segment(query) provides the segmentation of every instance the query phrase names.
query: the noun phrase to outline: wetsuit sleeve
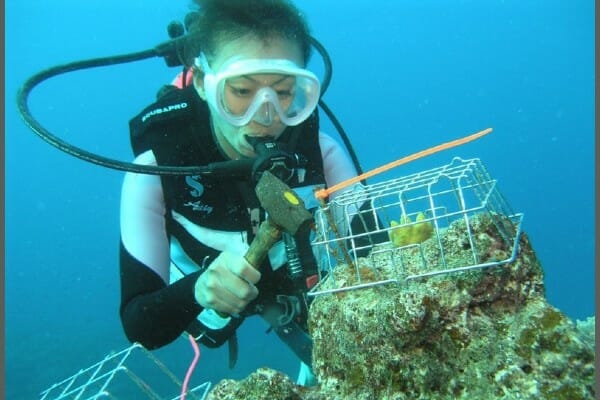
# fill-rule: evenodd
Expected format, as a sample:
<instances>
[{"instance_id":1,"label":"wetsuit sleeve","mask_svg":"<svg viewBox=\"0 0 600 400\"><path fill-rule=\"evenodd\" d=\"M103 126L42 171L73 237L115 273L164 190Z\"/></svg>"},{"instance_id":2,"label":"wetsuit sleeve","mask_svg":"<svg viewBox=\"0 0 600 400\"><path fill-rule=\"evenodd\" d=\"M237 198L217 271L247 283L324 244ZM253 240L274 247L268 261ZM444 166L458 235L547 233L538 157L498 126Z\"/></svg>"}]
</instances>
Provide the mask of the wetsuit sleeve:
<instances>
[{"instance_id":1,"label":"wetsuit sleeve","mask_svg":"<svg viewBox=\"0 0 600 400\"><path fill-rule=\"evenodd\" d=\"M328 135L322 132L319 135L319 140L323 162L324 173L327 187L329 187L348 179L356 176L357 172L350 158L338 142ZM335 197L336 193L332 195Z\"/></svg>"},{"instance_id":2,"label":"wetsuit sleeve","mask_svg":"<svg viewBox=\"0 0 600 400\"><path fill-rule=\"evenodd\" d=\"M120 263L121 297L120 316L125 333L130 341L140 343L150 349L160 347L173 341L191 324L203 308L195 301L194 286L199 273L190 274L172 284L169 284L170 255L165 216L166 209L159 177L154 175L127 173L124 179L121 196L120 224L121 230ZM147 151L136 158L135 163L150 165L156 165L153 154Z\"/></svg>"}]
</instances>

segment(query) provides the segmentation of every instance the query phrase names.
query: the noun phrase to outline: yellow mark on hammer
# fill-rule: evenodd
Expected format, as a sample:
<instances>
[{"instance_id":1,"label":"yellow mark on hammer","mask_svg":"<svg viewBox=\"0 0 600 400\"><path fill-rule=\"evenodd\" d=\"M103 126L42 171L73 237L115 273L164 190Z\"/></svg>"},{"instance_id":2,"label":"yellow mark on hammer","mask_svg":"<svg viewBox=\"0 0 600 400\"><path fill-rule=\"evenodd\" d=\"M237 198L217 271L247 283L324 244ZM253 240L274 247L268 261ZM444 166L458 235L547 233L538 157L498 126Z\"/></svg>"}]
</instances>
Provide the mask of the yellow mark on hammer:
<instances>
[{"instance_id":1,"label":"yellow mark on hammer","mask_svg":"<svg viewBox=\"0 0 600 400\"><path fill-rule=\"evenodd\" d=\"M290 203L294 205L298 205L299 204L299 200L294 193L293 193L289 191L285 191L284 194L285 199Z\"/></svg>"}]
</instances>

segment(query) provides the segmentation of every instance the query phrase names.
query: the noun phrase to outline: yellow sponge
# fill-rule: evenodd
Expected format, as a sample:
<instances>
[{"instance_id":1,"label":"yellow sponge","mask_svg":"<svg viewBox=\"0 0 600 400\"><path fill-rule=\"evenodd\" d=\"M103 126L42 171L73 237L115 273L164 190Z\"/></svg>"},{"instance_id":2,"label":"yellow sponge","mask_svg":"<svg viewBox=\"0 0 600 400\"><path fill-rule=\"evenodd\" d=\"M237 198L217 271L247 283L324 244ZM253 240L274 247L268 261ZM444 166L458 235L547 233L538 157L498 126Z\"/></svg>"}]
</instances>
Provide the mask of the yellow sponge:
<instances>
[{"instance_id":1,"label":"yellow sponge","mask_svg":"<svg viewBox=\"0 0 600 400\"><path fill-rule=\"evenodd\" d=\"M393 220L390 222L392 228L389 232L389 236L391 241L395 246L399 247L408 245L421 243L430 238L433 234L433 227L431 222L425 222L426 218L422 212L418 212L414 225L408 216L402 215L399 222Z\"/></svg>"}]
</instances>

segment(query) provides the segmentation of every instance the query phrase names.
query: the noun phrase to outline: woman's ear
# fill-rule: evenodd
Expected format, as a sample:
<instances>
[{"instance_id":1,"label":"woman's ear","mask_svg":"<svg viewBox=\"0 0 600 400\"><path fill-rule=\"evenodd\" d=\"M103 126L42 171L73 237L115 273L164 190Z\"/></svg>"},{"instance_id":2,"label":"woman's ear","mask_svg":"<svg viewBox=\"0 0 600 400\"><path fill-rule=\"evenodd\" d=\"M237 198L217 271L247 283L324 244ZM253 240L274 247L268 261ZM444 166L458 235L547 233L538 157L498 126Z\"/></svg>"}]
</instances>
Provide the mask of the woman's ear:
<instances>
[{"instance_id":1,"label":"woman's ear","mask_svg":"<svg viewBox=\"0 0 600 400\"><path fill-rule=\"evenodd\" d=\"M206 100L206 96L204 88L204 84L203 79L204 75L203 71L196 67L194 67L193 70L193 83L196 90L199 96L204 100Z\"/></svg>"}]
</instances>

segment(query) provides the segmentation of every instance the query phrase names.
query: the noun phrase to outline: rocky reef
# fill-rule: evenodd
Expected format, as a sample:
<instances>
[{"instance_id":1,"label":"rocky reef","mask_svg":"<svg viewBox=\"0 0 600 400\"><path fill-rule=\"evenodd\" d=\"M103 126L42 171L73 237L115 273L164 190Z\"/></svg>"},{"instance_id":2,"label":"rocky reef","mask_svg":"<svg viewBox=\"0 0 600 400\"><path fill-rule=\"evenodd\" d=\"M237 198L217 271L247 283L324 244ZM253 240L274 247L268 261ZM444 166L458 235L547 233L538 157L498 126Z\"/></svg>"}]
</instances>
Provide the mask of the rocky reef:
<instances>
[{"instance_id":1,"label":"rocky reef","mask_svg":"<svg viewBox=\"0 0 600 400\"><path fill-rule=\"evenodd\" d=\"M242 381L223 380L213 388L207 399L394 399L532 399L575 400L595 398L594 318L577 324L547 302L544 295L543 272L526 234L522 232L515 261L502 265L428 277L317 296L311 305L309 327L314 340L313 367L319 381L318 386L307 388L298 386L276 370L260 369ZM355 280L357 267L363 281L382 281L398 275L398 266L386 262L387 258L367 257L358 259L358 266L339 265L334 272L336 283ZM497 235L491 220L482 214L472 221L471 231L477 239L478 254L484 255L484 262L503 258L511 251ZM465 230L464 222L456 221L440 234L448 259L460 260L472 251L459 234ZM435 238L431 238L403 255L402 273L410 275L411 265L422 265L410 259L426 257L429 264L436 265Z\"/></svg>"}]
</instances>

